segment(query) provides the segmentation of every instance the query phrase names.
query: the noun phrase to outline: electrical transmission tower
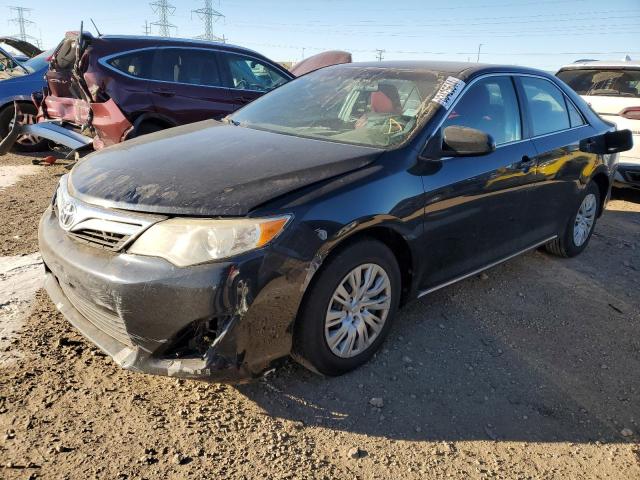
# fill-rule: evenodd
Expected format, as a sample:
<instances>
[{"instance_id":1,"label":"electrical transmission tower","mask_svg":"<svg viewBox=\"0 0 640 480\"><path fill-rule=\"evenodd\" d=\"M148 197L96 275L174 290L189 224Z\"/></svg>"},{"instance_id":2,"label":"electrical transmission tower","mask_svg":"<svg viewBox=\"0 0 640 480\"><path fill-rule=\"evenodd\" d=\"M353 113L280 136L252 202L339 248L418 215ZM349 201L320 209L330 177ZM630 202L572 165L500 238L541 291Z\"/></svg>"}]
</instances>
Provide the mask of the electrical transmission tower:
<instances>
[{"instance_id":1,"label":"electrical transmission tower","mask_svg":"<svg viewBox=\"0 0 640 480\"><path fill-rule=\"evenodd\" d=\"M32 9L28 8L21 7L15 6L10 6L9 8L11 12L15 12L15 17L10 19L9 22L12 23L17 24L19 28L19 33L13 36L23 41L31 40L39 45L40 42L34 37L26 33L27 26L36 24L32 21L25 18Z\"/></svg>"},{"instance_id":2,"label":"electrical transmission tower","mask_svg":"<svg viewBox=\"0 0 640 480\"><path fill-rule=\"evenodd\" d=\"M382 61L383 57L384 59L384 53L387 51L383 49L376 49L377 54L376 56L378 60L378 61Z\"/></svg>"},{"instance_id":3,"label":"electrical transmission tower","mask_svg":"<svg viewBox=\"0 0 640 480\"><path fill-rule=\"evenodd\" d=\"M192 16L195 12L204 23L205 33L196 37L197 38L210 41L225 41L224 37L218 37L213 34L213 24L225 16L212 7L212 0L204 0L205 7L203 8L192 10Z\"/></svg>"},{"instance_id":4,"label":"electrical transmission tower","mask_svg":"<svg viewBox=\"0 0 640 480\"><path fill-rule=\"evenodd\" d=\"M149 36L151 30L149 24L147 20L145 20L145 24L141 27L145 30L144 31L145 36Z\"/></svg>"},{"instance_id":5,"label":"electrical transmission tower","mask_svg":"<svg viewBox=\"0 0 640 480\"><path fill-rule=\"evenodd\" d=\"M158 13L158 21L150 23L159 28L159 35L163 37L170 37L172 27L177 29L176 25L169 22L168 17L175 13L175 7L166 0L157 0L150 3L154 13Z\"/></svg>"}]
</instances>

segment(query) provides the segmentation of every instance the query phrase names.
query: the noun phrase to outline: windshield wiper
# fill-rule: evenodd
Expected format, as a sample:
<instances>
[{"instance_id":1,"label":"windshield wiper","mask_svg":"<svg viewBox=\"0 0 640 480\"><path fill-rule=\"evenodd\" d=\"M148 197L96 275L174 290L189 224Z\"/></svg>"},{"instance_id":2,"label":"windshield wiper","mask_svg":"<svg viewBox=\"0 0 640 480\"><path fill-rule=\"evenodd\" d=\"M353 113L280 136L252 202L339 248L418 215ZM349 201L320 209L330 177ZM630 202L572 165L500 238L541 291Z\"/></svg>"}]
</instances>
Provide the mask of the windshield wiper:
<instances>
[{"instance_id":1,"label":"windshield wiper","mask_svg":"<svg viewBox=\"0 0 640 480\"><path fill-rule=\"evenodd\" d=\"M240 122L234 120L228 117L224 117L221 121L227 124L230 124L234 126L240 126Z\"/></svg>"}]
</instances>

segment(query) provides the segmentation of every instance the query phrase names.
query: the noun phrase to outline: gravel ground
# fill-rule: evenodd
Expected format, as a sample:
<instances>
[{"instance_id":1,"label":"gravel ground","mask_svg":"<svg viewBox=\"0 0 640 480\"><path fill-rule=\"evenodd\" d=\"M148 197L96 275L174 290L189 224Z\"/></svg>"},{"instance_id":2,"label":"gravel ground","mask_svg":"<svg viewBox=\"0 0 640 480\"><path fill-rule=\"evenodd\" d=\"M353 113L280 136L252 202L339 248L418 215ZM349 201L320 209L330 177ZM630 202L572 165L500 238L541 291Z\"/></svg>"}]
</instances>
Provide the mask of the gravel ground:
<instances>
[{"instance_id":1,"label":"gravel ground","mask_svg":"<svg viewBox=\"0 0 640 480\"><path fill-rule=\"evenodd\" d=\"M383 350L365 367L339 378L321 379L291 362L262 381L236 387L147 376L122 371L66 323L42 290L31 302L19 307L0 297L0 328L8 310L23 309L20 324L2 332L2 355L15 360L0 365L0 478L269 478L384 479L445 478L599 478L624 479L640 477L640 195L618 194L598 226L589 248L579 258L563 260L535 251L409 305L402 311ZM56 165L22 178L17 184L0 189L0 262L37 252L36 225L64 169ZM0 172L8 166L29 165L32 157L11 155L0 158Z\"/></svg>"}]
</instances>

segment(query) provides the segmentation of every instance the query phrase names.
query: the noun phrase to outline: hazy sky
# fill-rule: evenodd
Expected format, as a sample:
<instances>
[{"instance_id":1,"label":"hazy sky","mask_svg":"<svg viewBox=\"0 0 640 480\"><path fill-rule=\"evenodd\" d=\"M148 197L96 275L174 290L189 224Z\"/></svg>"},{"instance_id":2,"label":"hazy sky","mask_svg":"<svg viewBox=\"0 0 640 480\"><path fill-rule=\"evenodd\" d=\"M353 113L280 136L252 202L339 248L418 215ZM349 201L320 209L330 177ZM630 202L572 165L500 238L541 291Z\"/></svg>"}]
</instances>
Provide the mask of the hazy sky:
<instances>
[{"instance_id":1,"label":"hazy sky","mask_svg":"<svg viewBox=\"0 0 640 480\"><path fill-rule=\"evenodd\" d=\"M482 43L481 61L527 65L550 70L579 58L603 58L622 59L626 53L640 60L640 0L536 0L463 0L443 2L411 0L398 1L388 0L215 0L213 6L226 16L214 25L214 33L227 36L229 42L251 48L279 61L296 60L327 49L351 50L355 60L370 60L376 57L375 49L385 49L384 59L422 59L475 60L478 44ZM93 30L88 18L93 18L102 32L112 34L142 34L145 20L152 22L158 19L148 1L132 0L91 0L87 2L59 0L0 0L0 34L15 34L18 27L8 21L13 15L8 6L15 5L32 8L28 18L36 23L28 27L28 33L43 40L45 47L54 47L67 30L78 30L81 20ZM173 36L192 37L203 32L202 22L190 10L203 7L202 0L172 0L176 13L169 18L176 26ZM152 33L157 34L157 27L152 27Z\"/></svg>"}]
</instances>

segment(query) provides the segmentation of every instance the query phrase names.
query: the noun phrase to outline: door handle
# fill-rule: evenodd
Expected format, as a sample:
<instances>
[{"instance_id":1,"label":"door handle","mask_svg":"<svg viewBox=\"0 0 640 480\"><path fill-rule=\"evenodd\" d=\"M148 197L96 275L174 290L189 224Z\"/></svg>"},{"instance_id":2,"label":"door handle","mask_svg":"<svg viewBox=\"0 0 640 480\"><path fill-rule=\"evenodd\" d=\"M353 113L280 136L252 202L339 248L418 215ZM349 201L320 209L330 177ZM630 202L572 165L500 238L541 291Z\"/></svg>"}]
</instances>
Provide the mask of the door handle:
<instances>
[{"instance_id":1,"label":"door handle","mask_svg":"<svg viewBox=\"0 0 640 480\"><path fill-rule=\"evenodd\" d=\"M536 161L530 157L526 155L524 155L521 160L522 161L518 162L517 167L521 169L529 169L535 165Z\"/></svg>"},{"instance_id":2,"label":"door handle","mask_svg":"<svg viewBox=\"0 0 640 480\"><path fill-rule=\"evenodd\" d=\"M175 95L175 92L173 91L162 89L156 89L152 90L152 93L163 96L167 97L171 97Z\"/></svg>"}]
</instances>

